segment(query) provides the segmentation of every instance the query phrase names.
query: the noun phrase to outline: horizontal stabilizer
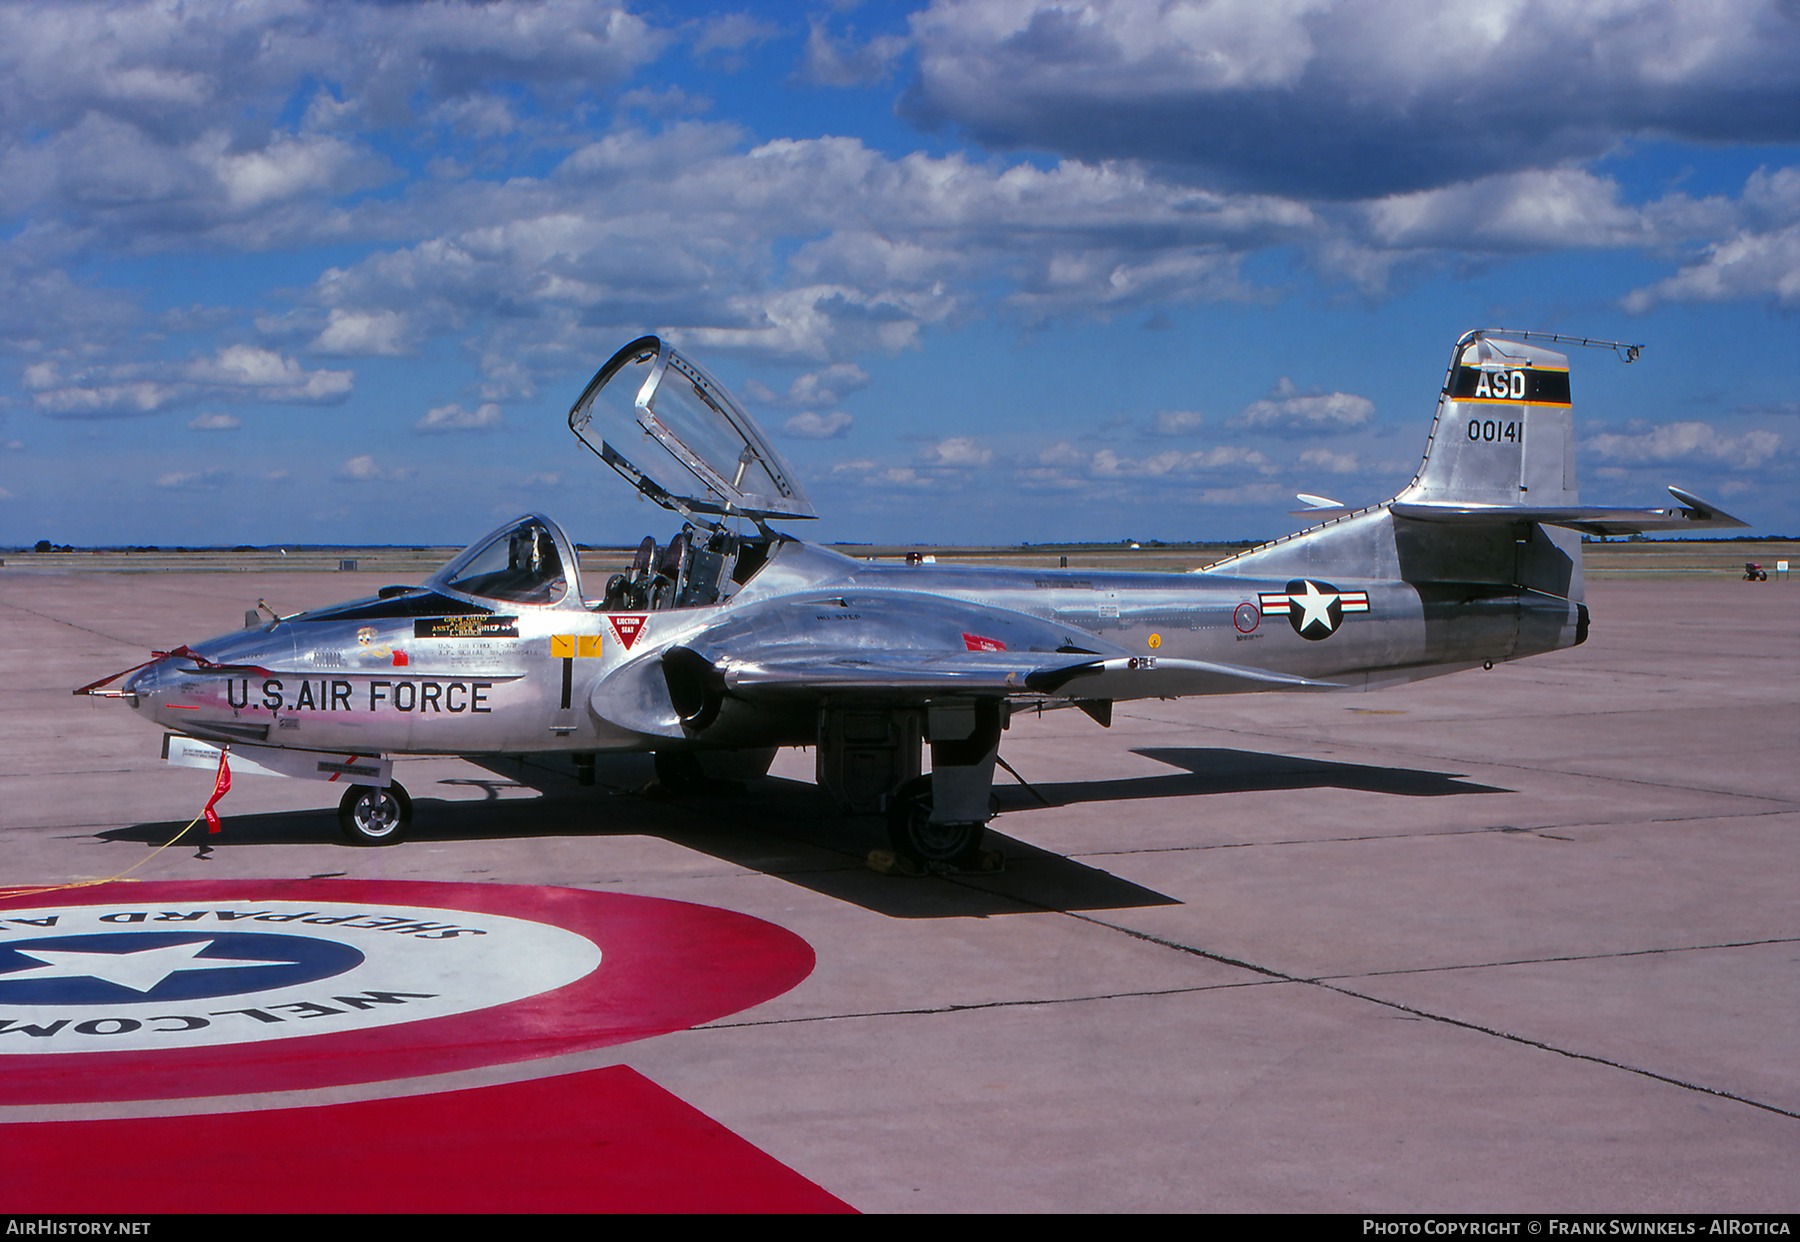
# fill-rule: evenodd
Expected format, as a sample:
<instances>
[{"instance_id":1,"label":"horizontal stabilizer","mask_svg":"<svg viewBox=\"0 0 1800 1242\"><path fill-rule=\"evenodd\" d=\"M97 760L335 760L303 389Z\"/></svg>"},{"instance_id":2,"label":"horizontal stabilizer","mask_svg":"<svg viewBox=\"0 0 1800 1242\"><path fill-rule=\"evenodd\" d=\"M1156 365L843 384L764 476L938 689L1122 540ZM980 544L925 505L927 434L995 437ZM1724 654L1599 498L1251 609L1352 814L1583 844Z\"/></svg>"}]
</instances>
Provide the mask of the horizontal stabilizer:
<instances>
[{"instance_id":1,"label":"horizontal stabilizer","mask_svg":"<svg viewBox=\"0 0 1800 1242\"><path fill-rule=\"evenodd\" d=\"M1345 516L1356 511L1356 506L1349 506L1334 500L1313 494L1299 493L1295 497L1304 504L1306 508L1289 511L1291 516L1300 516L1322 519Z\"/></svg>"},{"instance_id":2,"label":"horizontal stabilizer","mask_svg":"<svg viewBox=\"0 0 1800 1242\"><path fill-rule=\"evenodd\" d=\"M1685 491L1670 486L1669 490L1680 505L1665 509L1640 509L1571 505L1543 507L1476 503L1395 501L1388 507L1395 516L1421 521L1474 524L1505 522L1531 522L1574 529L1588 534L1606 536L1677 530L1745 528L1749 525Z\"/></svg>"}]
</instances>

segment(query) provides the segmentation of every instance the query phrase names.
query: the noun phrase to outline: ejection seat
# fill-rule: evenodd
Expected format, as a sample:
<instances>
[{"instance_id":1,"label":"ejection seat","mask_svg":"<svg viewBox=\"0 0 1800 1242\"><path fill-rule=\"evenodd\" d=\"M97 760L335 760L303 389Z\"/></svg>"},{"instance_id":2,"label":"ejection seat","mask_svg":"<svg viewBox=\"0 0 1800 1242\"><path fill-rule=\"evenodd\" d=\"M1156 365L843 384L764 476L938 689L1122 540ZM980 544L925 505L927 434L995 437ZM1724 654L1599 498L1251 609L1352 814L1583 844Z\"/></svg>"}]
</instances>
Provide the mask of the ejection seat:
<instances>
[{"instance_id":1,"label":"ejection seat","mask_svg":"<svg viewBox=\"0 0 1800 1242\"><path fill-rule=\"evenodd\" d=\"M689 531L685 528L670 541L659 561L649 591L648 607L655 612L677 606L689 558Z\"/></svg>"},{"instance_id":2,"label":"ejection seat","mask_svg":"<svg viewBox=\"0 0 1800 1242\"><path fill-rule=\"evenodd\" d=\"M640 544L628 573L614 574L608 580L605 593L597 609L604 612L641 611L647 609L652 582L651 567L656 561L657 549L654 537L647 535Z\"/></svg>"}]
</instances>

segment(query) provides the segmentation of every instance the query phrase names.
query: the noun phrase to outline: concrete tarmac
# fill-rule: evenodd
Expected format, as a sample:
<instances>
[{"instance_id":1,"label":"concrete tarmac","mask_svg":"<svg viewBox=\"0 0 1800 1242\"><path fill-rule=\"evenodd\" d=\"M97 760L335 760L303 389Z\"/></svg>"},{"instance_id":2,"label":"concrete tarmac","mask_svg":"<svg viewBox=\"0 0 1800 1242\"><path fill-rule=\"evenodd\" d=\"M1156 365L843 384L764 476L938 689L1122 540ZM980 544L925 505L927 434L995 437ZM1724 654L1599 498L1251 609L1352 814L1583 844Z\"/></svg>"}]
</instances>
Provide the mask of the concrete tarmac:
<instances>
[{"instance_id":1,"label":"concrete tarmac","mask_svg":"<svg viewBox=\"0 0 1800 1242\"><path fill-rule=\"evenodd\" d=\"M879 826L833 816L811 781L811 752L782 752L774 774L738 796L651 799L645 757L602 760L598 785L580 788L566 764L400 759L394 772L415 797L415 831L396 848L353 848L338 836L334 785L241 777L221 806L227 829L201 857L188 839L149 855L200 810L212 774L161 763L158 733L117 703L71 698L70 689L170 646L232 629L260 595L286 612L370 593L384 581L352 574L16 573L0 575L0 884L54 883L131 873L144 880L339 877L567 886L665 897L741 911L791 929L817 950L817 969L786 995L705 1026L603 1050L435 1079L256 1100L0 1108L0 1123L279 1106L450 1088L612 1065L627 1065L862 1211L1789 1212L1800 1210L1800 667L1800 592L1728 580L1590 583L1591 640L1574 650L1363 696L1247 696L1119 705L1110 731L1072 710L1016 717L1001 751L1033 789L1001 776L990 841L1007 855L1003 873L905 880L866 869Z\"/></svg>"}]
</instances>

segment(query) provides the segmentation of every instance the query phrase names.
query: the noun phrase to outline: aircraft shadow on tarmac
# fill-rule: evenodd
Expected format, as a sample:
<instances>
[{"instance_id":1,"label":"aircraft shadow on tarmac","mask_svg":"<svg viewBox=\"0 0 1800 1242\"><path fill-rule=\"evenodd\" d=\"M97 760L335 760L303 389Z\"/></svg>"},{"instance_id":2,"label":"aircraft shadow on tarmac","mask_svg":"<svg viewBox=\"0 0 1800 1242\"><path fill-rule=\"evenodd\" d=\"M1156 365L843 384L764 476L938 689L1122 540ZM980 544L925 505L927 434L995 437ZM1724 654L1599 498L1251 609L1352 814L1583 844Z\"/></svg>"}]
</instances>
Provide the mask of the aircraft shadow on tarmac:
<instances>
[{"instance_id":1,"label":"aircraft shadow on tarmac","mask_svg":"<svg viewBox=\"0 0 1800 1242\"><path fill-rule=\"evenodd\" d=\"M538 838L652 837L893 918L977 917L1053 909L1113 909L1177 903L1175 899L991 831L987 842L1006 857L1006 871L993 874L960 873L947 882L878 874L863 864L869 850L887 844L878 817L843 817L812 784L775 778L673 798L643 792L649 772L631 784L615 784L600 764L594 788L579 788L572 774L508 758L485 762L496 778L451 779L443 784L483 787L488 796L480 800L434 798L421 787L414 792L414 820L406 840L391 848L395 853L437 842L485 842L495 846L479 871L447 871L437 879L508 879L506 844ZM347 852L358 849L341 838L334 809L235 814L223 803L224 832L213 836L195 824L174 848L185 878L204 877L206 856L229 850L282 845L341 845ZM101 840L161 846L178 836L182 821L140 823L96 833ZM561 870L554 883L615 885L621 875L606 871L603 853L593 871ZM314 878L336 877L354 871L349 861L312 874ZM542 873L542 855L532 855L519 869ZM515 796L530 788L540 796Z\"/></svg>"},{"instance_id":2,"label":"aircraft shadow on tarmac","mask_svg":"<svg viewBox=\"0 0 1800 1242\"><path fill-rule=\"evenodd\" d=\"M1512 791L1475 782L1455 775L1430 771L1319 760L1225 748L1139 748L1130 752L1184 771L1180 773L1091 781L1035 783L1033 787L1053 804L1195 796L1210 794L1332 788L1410 797L1428 797ZM1027 809L1033 800L1020 801L1020 794L1014 791L1004 809Z\"/></svg>"},{"instance_id":3,"label":"aircraft shadow on tarmac","mask_svg":"<svg viewBox=\"0 0 1800 1242\"><path fill-rule=\"evenodd\" d=\"M742 784L725 783L677 797L657 796L647 756L599 757L594 787L580 787L566 757L534 756L470 760L493 776L443 779L438 785L485 790L482 800L440 798L415 788L413 823L402 851L411 843L485 840L501 847L484 875L505 877L504 842L537 838L649 836L896 918L970 917L1042 910L1096 910L1179 904L1178 900L990 829L986 843L1007 859L1003 872L958 874L950 884L876 874L862 864L869 850L886 845L879 817L841 815L814 784L774 777ZM996 787L998 807L1008 813L1086 802L1328 787L1412 797L1504 791L1440 773L1313 760L1227 749L1159 748L1134 752L1184 770L1167 775ZM341 842L332 809L226 816L226 831L210 837L197 825L178 848L196 845L198 857L215 848ZM181 829L180 823L144 823L101 832L101 839L162 845ZM561 883L609 883L617 877L600 872L563 874ZM510 796L529 789L539 796Z\"/></svg>"}]
</instances>

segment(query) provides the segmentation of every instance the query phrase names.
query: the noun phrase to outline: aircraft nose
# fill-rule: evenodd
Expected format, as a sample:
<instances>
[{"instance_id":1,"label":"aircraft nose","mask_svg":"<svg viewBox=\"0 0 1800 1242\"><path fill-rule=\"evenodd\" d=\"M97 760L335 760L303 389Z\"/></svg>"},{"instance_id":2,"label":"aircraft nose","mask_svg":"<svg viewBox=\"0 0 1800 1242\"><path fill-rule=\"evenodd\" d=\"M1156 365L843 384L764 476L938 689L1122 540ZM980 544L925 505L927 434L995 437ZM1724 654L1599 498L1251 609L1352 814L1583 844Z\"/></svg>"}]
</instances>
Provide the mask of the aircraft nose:
<instances>
[{"instance_id":1,"label":"aircraft nose","mask_svg":"<svg viewBox=\"0 0 1800 1242\"><path fill-rule=\"evenodd\" d=\"M129 701L135 710L148 714L154 710L161 687L161 670L168 661L158 660L131 674L121 688L121 693L130 697Z\"/></svg>"}]
</instances>

